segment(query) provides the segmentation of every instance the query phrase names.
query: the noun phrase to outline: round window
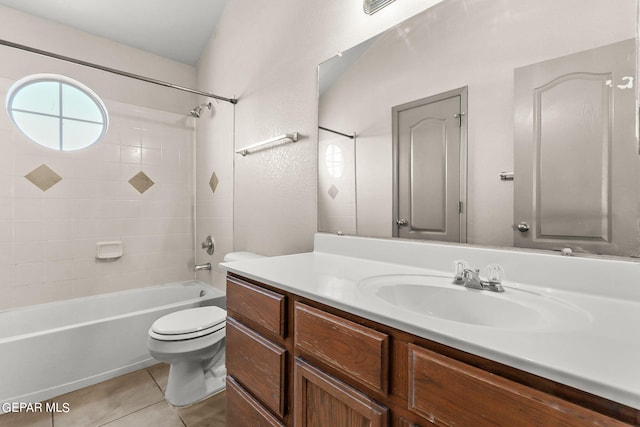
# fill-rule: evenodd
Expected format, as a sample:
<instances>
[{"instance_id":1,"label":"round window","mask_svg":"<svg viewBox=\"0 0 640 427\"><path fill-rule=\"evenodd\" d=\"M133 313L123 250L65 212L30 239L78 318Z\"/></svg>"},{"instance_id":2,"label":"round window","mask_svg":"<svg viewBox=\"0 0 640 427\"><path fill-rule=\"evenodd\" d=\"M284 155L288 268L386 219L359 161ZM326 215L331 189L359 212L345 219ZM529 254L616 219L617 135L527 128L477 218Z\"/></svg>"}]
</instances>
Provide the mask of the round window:
<instances>
[{"instance_id":1,"label":"round window","mask_svg":"<svg viewBox=\"0 0 640 427\"><path fill-rule=\"evenodd\" d=\"M16 82L10 89L7 96L7 110L11 119L21 132L31 140L47 148L64 151L78 150L94 144L105 135L108 125L108 115L105 105L93 91L79 82L62 75L46 74L39 74L26 77Z\"/></svg>"},{"instance_id":2,"label":"round window","mask_svg":"<svg viewBox=\"0 0 640 427\"><path fill-rule=\"evenodd\" d=\"M325 164L327 168L329 175L334 178L340 178L342 175L344 167L344 159L343 155L342 150L338 145L332 143L327 146L325 153Z\"/></svg>"}]
</instances>

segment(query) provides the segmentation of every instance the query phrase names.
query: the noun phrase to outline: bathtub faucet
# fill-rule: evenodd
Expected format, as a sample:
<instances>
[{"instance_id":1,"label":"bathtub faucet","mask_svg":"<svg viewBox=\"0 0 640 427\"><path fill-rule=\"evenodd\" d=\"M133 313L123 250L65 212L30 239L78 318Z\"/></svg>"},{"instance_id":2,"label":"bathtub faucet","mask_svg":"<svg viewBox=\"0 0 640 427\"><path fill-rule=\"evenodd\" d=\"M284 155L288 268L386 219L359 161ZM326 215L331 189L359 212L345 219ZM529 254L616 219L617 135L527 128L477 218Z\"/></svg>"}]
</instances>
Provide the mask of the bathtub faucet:
<instances>
[{"instance_id":1,"label":"bathtub faucet","mask_svg":"<svg viewBox=\"0 0 640 427\"><path fill-rule=\"evenodd\" d=\"M206 263L204 264L196 264L194 267L194 271L207 270L211 270L211 263Z\"/></svg>"}]
</instances>

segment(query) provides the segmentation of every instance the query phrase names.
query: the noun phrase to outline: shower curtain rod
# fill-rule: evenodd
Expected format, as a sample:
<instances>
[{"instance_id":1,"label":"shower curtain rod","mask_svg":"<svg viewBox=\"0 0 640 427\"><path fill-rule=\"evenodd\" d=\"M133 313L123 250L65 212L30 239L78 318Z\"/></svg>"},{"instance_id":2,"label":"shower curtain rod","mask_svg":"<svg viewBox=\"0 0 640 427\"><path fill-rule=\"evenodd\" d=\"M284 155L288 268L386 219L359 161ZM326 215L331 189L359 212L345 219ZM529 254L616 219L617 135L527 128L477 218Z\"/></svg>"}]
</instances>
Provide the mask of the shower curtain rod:
<instances>
[{"instance_id":1,"label":"shower curtain rod","mask_svg":"<svg viewBox=\"0 0 640 427\"><path fill-rule=\"evenodd\" d=\"M24 45L0 39L0 45L18 49L64 61L100 70L107 72L142 81L191 93L223 101L229 102L233 104L237 104L238 100L234 98L226 98L202 91L170 83L123 71L85 61L65 56Z\"/></svg>"},{"instance_id":2,"label":"shower curtain rod","mask_svg":"<svg viewBox=\"0 0 640 427\"><path fill-rule=\"evenodd\" d=\"M352 139L356 138L355 137L355 133L351 135L341 132L330 129L325 127L319 126L317 127L322 130L323 130L336 134Z\"/></svg>"}]
</instances>

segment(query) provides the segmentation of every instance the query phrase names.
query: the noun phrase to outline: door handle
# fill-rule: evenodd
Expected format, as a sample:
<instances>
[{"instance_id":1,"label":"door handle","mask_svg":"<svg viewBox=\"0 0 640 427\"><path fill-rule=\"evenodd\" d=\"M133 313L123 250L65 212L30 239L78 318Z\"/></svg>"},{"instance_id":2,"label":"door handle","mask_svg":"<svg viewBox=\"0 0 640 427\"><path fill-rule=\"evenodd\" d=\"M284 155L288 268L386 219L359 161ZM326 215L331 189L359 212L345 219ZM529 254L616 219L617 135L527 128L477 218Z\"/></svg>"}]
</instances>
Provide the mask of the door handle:
<instances>
[{"instance_id":1,"label":"door handle","mask_svg":"<svg viewBox=\"0 0 640 427\"><path fill-rule=\"evenodd\" d=\"M400 227L408 226L408 221L404 219L397 219L396 221L396 225Z\"/></svg>"},{"instance_id":2,"label":"door handle","mask_svg":"<svg viewBox=\"0 0 640 427\"><path fill-rule=\"evenodd\" d=\"M515 227L521 232L526 232L530 230L530 226L525 222L521 222Z\"/></svg>"}]
</instances>

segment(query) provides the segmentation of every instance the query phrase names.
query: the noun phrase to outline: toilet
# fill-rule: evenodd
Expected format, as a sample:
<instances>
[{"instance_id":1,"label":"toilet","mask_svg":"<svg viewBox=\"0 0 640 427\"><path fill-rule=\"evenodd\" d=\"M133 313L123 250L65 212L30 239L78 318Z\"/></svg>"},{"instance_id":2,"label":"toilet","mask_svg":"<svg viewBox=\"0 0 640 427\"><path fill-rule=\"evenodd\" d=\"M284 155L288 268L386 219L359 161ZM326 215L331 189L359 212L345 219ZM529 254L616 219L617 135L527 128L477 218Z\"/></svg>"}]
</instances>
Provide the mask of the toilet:
<instances>
[{"instance_id":1,"label":"toilet","mask_svg":"<svg viewBox=\"0 0 640 427\"><path fill-rule=\"evenodd\" d=\"M170 313L156 320L149 329L148 340L148 348L151 355L156 359L170 364L169 376L164 398L173 406L186 406L204 399L224 389L226 376L225 359L225 344L226 310L215 306L204 306Z\"/></svg>"},{"instance_id":2,"label":"toilet","mask_svg":"<svg viewBox=\"0 0 640 427\"><path fill-rule=\"evenodd\" d=\"M173 312L157 319L148 331L148 350L153 358L170 364L169 376L164 398L173 406L186 406L204 399L224 389L226 379L225 354L226 310L216 306L205 306ZM225 255L224 262L231 262L264 257L250 252L233 252Z\"/></svg>"}]
</instances>

